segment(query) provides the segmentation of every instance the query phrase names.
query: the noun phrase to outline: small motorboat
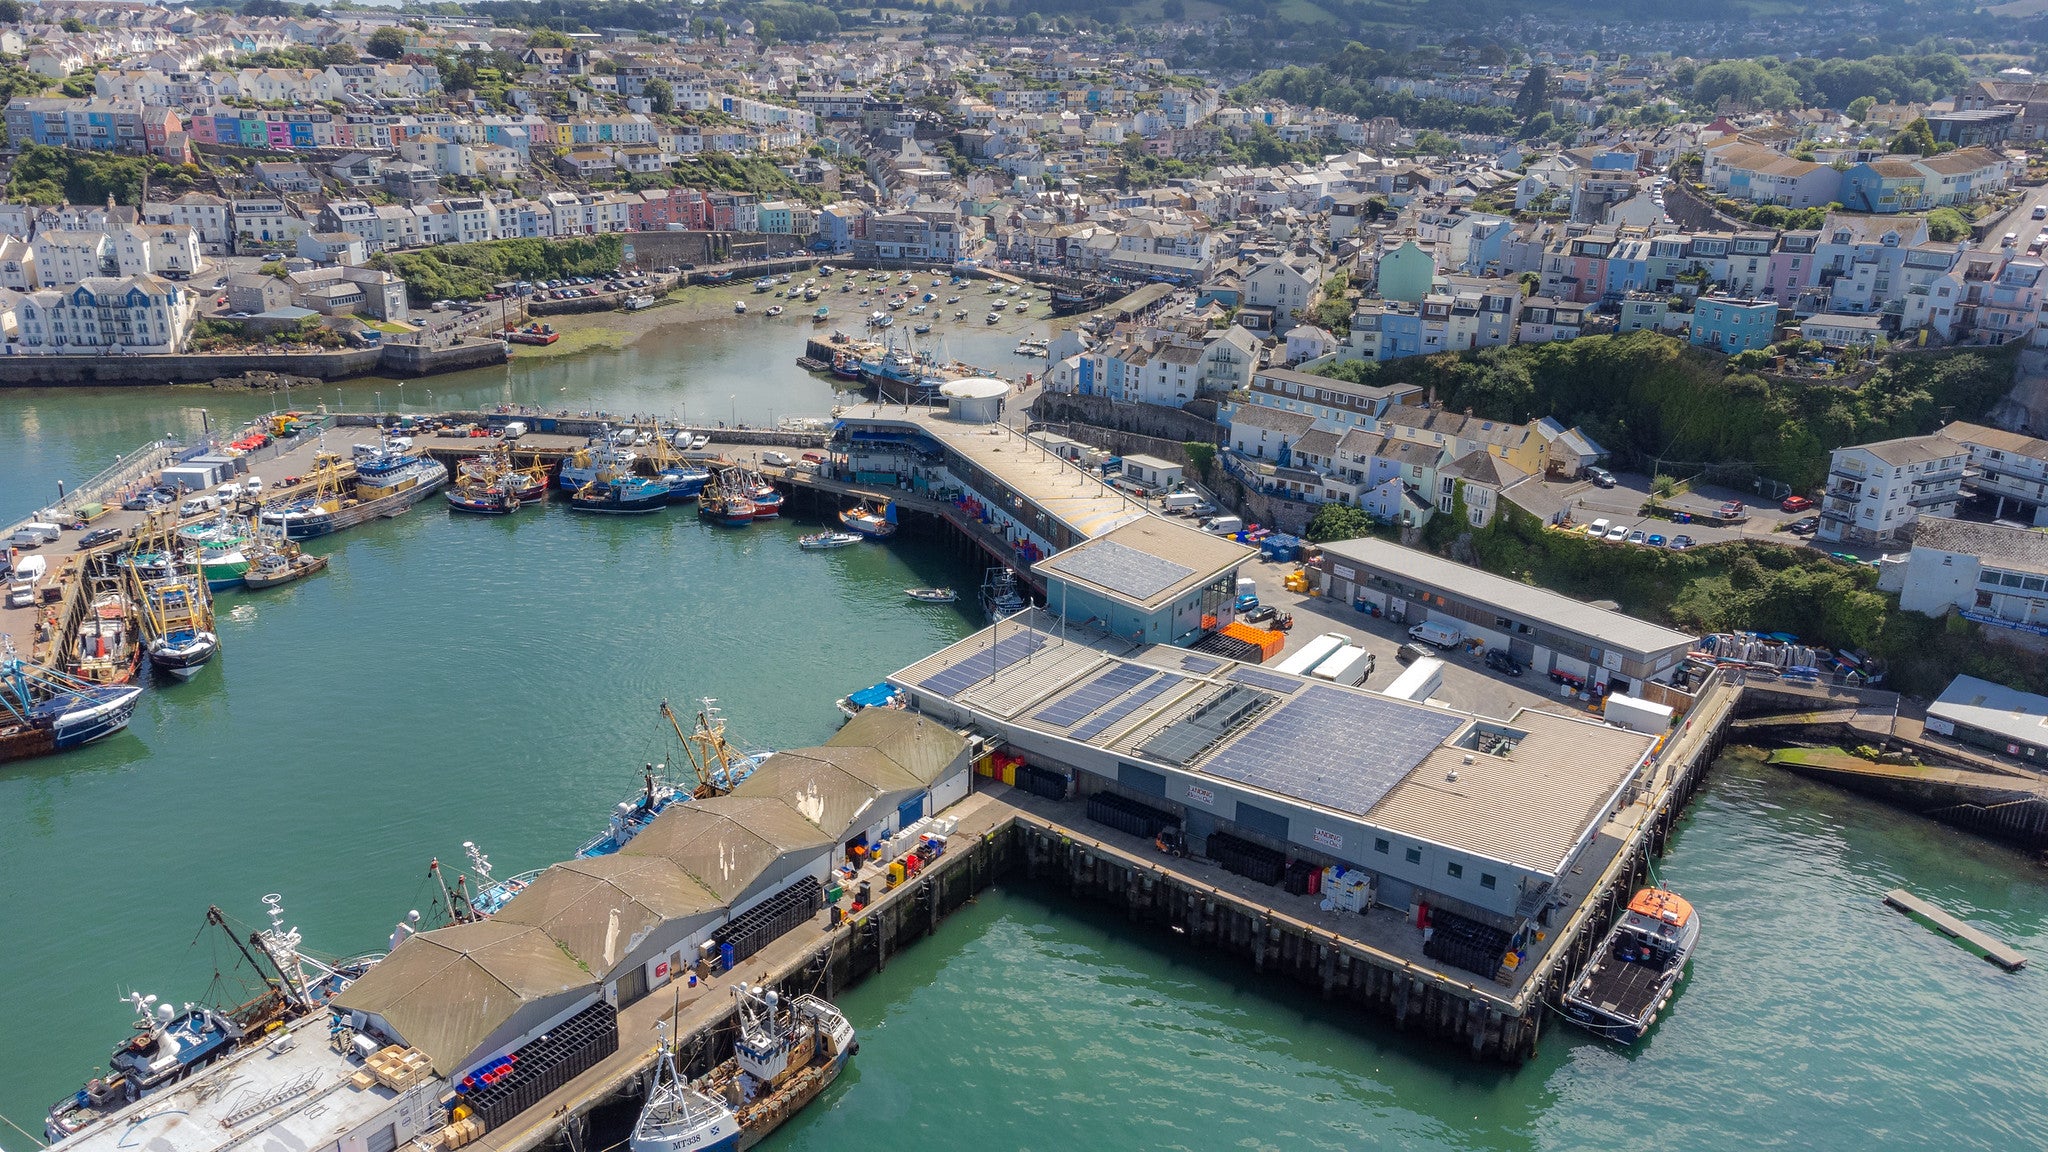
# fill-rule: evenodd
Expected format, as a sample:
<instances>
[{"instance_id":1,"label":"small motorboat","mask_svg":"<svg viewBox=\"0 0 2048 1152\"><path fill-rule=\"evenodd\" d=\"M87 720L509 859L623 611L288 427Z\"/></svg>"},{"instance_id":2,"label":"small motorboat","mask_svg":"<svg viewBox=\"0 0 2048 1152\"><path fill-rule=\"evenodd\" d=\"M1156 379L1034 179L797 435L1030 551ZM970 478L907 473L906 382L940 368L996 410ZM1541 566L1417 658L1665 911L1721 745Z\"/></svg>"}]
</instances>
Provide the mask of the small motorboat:
<instances>
[{"instance_id":1,"label":"small motorboat","mask_svg":"<svg viewBox=\"0 0 2048 1152\"><path fill-rule=\"evenodd\" d=\"M913 328L913 333L920 335L929 333L932 327L930 323L918 323Z\"/></svg>"},{"instance_id":2,"label":"small motorboat","mask_svg":"<svg viewBox=\"0 0 2048 1152\"><path fill-rule=\"evenodd\" d=\"M764 314L771 318L778 317L783 313L783 307L780 305L773 305L768 308Z\"/></svg>"},{"instance_id":3,"label":"small motorboat","mask_svg":"<svg viewBox=\"0 0 2048 1152\"><path fill-rule=\"evenodd\" d=\"M807 550L826 550L844 547L860 543L864 537L854 533L838 531L825 531L802 536L799 541L800 548Z\"/></svg>"},{"instance_id":4,"label":"small motorboat","mask_svg":"<svg viewBox=\"0 0 2048 1152\"><path fill-rule=\"evenodd\" d=\"M954 589L947 587L905 588L905 595L915 601L923 603L940 604L955 603L959 598Z\"/></svg>"},{"instance_id":5,"label":"small motorboat","mask_svg":"<svg viewBox=\"0 0 2048 1152\"><path fill-rule=\"evenodd\" d=\"M1643 1037L1668 1003L1701 934L1700 916L1687 900L1669 891L1646 887L1636 893L1601 944L1591 963L1561 997L1564 1010L1569 1019L1600 1037L1623 1045Z\"/></svg>"},{"instance_id":6,"label":"small motorboat","mask_svg":"<svg viewBox=\"0 0 2048 1152\"><path fill-rule=\"evenodd\" d=\"M735 314L744 315L747 311L747 303L743 300L736 300L733 307Z\"/></svg>"}]
</instances>

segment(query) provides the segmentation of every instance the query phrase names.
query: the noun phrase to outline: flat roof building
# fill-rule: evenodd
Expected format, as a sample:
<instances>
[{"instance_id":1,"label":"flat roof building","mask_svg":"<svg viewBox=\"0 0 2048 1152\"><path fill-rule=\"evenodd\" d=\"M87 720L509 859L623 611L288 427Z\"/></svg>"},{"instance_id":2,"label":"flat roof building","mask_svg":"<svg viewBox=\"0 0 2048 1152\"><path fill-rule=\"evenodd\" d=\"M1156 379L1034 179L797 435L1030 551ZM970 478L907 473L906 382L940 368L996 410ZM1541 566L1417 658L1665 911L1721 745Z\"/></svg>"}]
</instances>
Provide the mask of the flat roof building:
<instances>
[{"instance_id":1,"label":"flat roof building","mask_svg":"<svg viewBox=\"0 0 2048 1152\"><path fill-rule=\"evenodd\" d=\"M2048 697L2011 688L1967 675L1958 675L1927 711L1925 723L1927 730L2001 754L2034 762L2048 761Z\"/></svg>"},{"instance_id":2,"label":"flat roof building","mask_svg":"<svg viewBox=\"0 0 2048 1152\"><path fill-rule=\"evenodd\" d=\"M999 737L1034 764L1072 773L1080 793L1111 792L1168 814L1182 823L1196 851L1219 833L1314 863L1362 868L1373 876L1378 902L1399 907L1422 901L1514 932L1540 913L1636 779L1653 746L1653 738L1578 717L1521 710L1501 722L1159 645L1136 645L1032 610L977 633L891 676L915 710Z\"/></svg>"},{"instance_id":3,"label":"flat roof building","mask_svg":"<svg viewBox=\"0 0 2048 1152\"><path fill-rule=\"evenodd\" d=\"M1232 618L1238 567L1259 554L1255 548L1160 517L1147 515L1035 564L1034 570L1047 581L1047 610L1071 622L1142 643L1188 645Z\"/></svg>"},{"instance_id":4,"label":"flat roof building","mask_svg":"<svg viewBox=\"0 0 2048 1152\"><path fill-rule=\"evenodd\" d=\"M1364 538L1325 544L1314 566L1322 573L1323 595L1410 625L1433 621L1456 627L1466 639L1506 651L1536 674L1559 673L1584 683L1623 692L1637 681L1667 682L1696 640L1688 634L1381 539Z\"/></svg>"}]
</instances>

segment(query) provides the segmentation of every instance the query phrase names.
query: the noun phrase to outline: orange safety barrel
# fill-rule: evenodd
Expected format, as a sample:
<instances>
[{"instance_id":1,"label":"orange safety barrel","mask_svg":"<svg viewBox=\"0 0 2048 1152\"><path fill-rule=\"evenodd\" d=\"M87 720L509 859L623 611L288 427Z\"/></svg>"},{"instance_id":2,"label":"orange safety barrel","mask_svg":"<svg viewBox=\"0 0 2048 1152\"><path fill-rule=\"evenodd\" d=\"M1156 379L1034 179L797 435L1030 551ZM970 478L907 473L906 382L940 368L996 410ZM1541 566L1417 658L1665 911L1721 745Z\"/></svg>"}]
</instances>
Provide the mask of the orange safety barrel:
<instances>
[{"instance_id":1,"label":"orange safety barrel","mask_svg":"<svg viewBox=\"0 0 2048 1152\"><path fill-rule=\"evenodd\" d=\"M1661 889L1647 888L1635 894L1628 907L1629 911L1675 926L1682 926L1689 921L1693 914L1693 909L1689 902L1673 893Z\"/></svg>"}]
</instances>

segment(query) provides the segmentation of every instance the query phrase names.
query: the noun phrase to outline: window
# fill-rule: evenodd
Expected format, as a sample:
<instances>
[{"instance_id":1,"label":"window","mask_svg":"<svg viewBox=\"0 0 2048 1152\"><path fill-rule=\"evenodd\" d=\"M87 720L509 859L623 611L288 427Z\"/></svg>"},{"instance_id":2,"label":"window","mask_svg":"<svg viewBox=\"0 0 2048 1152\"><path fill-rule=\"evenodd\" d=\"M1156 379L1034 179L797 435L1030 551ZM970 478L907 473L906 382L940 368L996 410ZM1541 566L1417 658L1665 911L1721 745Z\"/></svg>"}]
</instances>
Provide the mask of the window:
<instances>
[{"instance_id":1,"label":"window","mask_svg":"<svg viewBox=\"0 0 2048 1152\"><path fill-rule=\"evenodd\" d=\"M1374 842L1374 849L1376 853L1383 854L1388 854L1390 850L1390 842L1384 838L1376 838Z\"/></svg>"},{"instance_id":2,"label":"window","mask_svg":"<svg viewBox=\"0 0 2048 1152\"><path fill-rule=\"evenodd\" d=\"M1480 877L1481 888L1490 890L1495 889L1497 884L1496 877L1492 874L1486 873L1482 873Z\"/></svg>"},{"instance_id":3,"label":"window","mask_svg":"<svg viewBox=\"0 0 2048 1152\"><path fill-rule=\"evenodd\" d=\"M1452 862L1447 864L1447 874L1454 879L1462 878L1463 872L1462 863Z\"/></svg>"},{"instance_id":4,"label":"window","mask_svg":"<svg viewBox=\"0 0 2048 1152\"><path fill-rule=\"evenodd\" d=\"M1408 863L1413 864L1419 864L1421 861L1421 849L1412 847L1405 850L1405 858Z\"/></svg>"}]
</instances>

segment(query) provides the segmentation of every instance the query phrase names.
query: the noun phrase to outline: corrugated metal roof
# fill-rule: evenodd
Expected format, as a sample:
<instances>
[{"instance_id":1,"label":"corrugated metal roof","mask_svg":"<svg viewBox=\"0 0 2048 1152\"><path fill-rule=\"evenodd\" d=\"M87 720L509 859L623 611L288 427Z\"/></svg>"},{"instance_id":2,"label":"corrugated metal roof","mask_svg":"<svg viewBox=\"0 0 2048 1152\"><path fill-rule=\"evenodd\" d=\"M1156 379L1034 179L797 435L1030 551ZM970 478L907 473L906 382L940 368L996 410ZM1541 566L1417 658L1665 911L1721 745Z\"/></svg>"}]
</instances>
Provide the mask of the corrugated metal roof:
<instances>
[{"instance_id":1,"label":"corrugated metal roof","mask_svg":"<svg viewBox=\"0 0 2048 1152\"><path fill-rule=\"evenodd\" d=\"M575 859L551 866L493 918L495 922L528 925L542 930L598 975L606 977L648 931L674 920L706 918L722 911L723 901L667 858L612 855L593 859Z\"/></svg>"},{"instance_id":2,"label":"corrugated metal roof","mask_svg":"<svg viewBox=\"0 0 2048 1152\"><path fill-rule=\"evenodd\" d=\"M756 880L786 858L814 853L832 845L832 838L782 800L736 794L670 806L622 849L621 855L667 857L725 902L742 900Z\"/></svg>"},{"instance_id":3,"label":"corrugated metal roof","mask_svg":"<svg viewBox=\"0 0 2048 1152\"><path fill-rule=\"evenodd\" d=\"M968 741L956 732L921 715L894 709L867 709L857 715L825 742L827 747L870 747L888 757L927 786L937 781L968 748Z\"/></svg>"}]
</instances>

